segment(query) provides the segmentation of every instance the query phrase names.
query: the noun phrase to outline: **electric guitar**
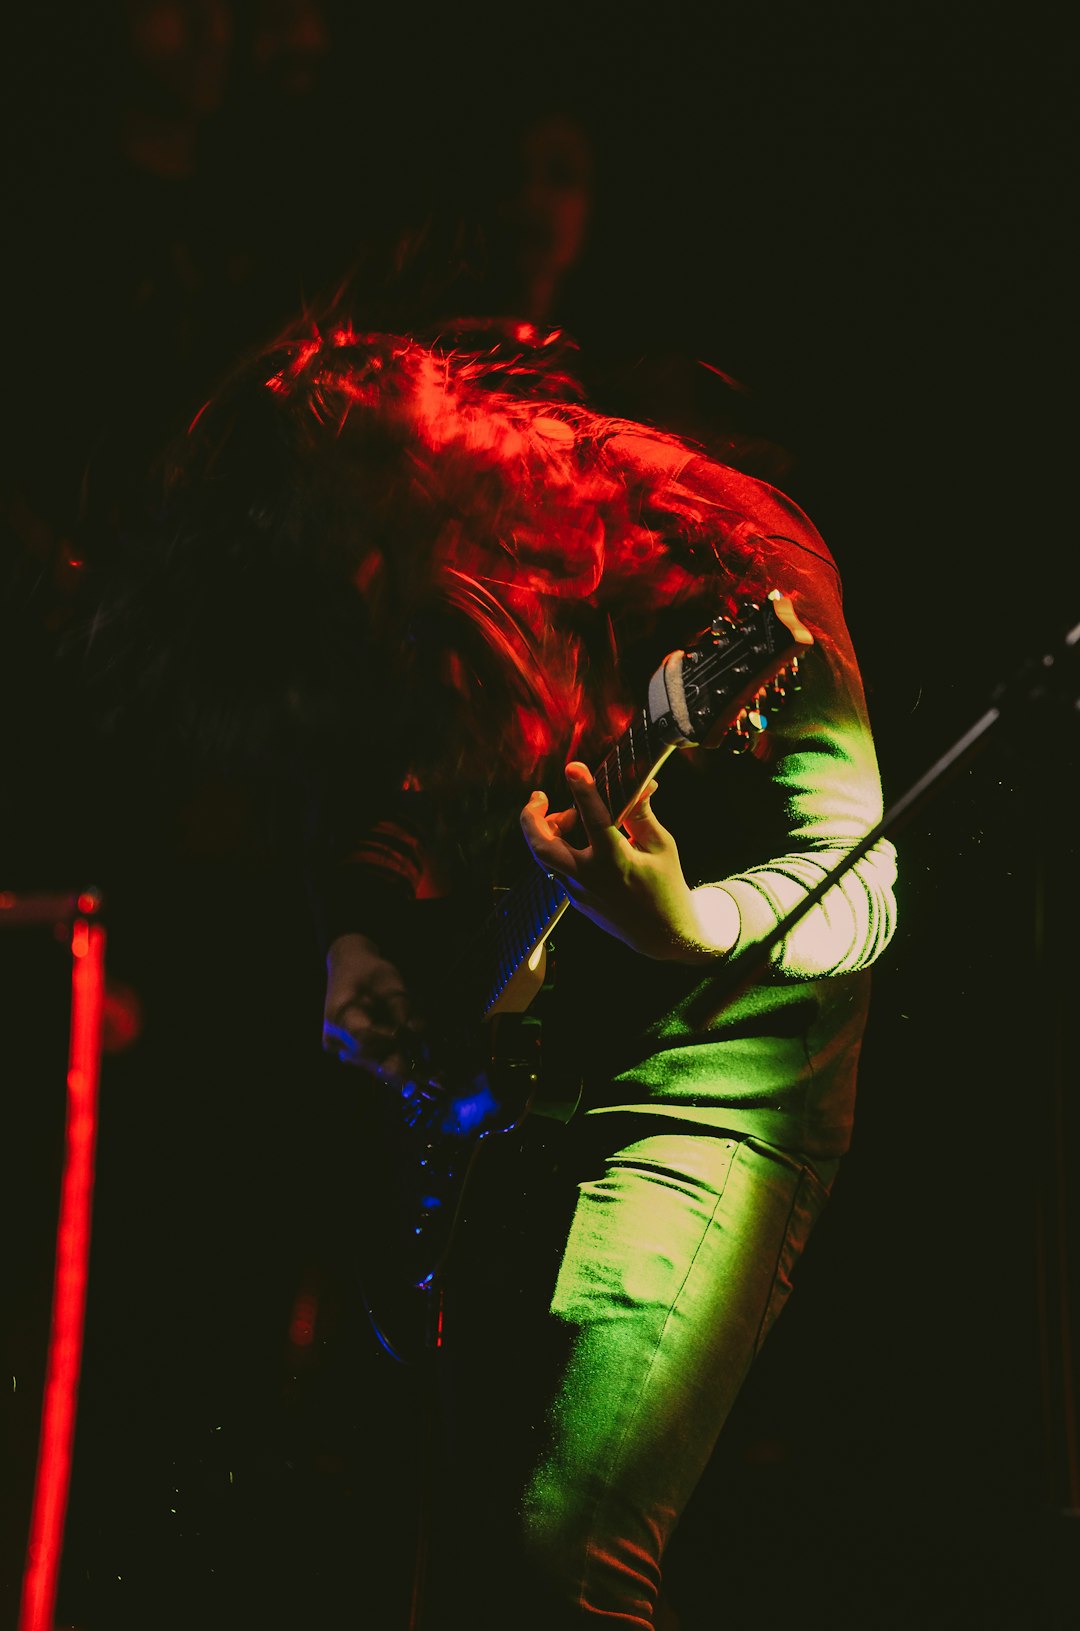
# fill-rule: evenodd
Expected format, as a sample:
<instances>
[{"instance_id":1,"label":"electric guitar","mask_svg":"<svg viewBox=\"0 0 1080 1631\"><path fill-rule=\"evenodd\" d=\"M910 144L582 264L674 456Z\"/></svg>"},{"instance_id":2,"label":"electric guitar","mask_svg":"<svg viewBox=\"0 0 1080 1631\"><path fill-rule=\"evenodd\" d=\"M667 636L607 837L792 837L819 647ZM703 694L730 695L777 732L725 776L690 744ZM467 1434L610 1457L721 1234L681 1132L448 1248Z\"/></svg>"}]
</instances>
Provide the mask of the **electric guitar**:
<instances>
[{"instance_id":1,"label":"electric guitar","mask_svg":"<svg viewBox=\"0 0 1080 1631\"><path fill-rule=\"evenodd\" d=\"M516 885L500 894L488 918L455 955L447 1012L459 1015L455 1024L434 1027L404 1076L383 1075L389 1094L395 1216L384 1220L376 1267L365 1274L365 1303L377 1337L392 1356L407 1362L439 1341L442 1281L470 1172L485 1139L517 1128L530 1112L570 1119L576 1100L545 1098L540 1055L540 1022L527 1011L544 983L548 941L570 901L560 880L533 863ZM595 773L596 786L617 825L670 755L683 746L727 747L736 753L748 750L798 673L798 653L814 643L787 598L775 590L762 604L746 602L735 619L717 618L693 645L668 654L653 676L644 702Z\"/></svg>"}]
</instances>

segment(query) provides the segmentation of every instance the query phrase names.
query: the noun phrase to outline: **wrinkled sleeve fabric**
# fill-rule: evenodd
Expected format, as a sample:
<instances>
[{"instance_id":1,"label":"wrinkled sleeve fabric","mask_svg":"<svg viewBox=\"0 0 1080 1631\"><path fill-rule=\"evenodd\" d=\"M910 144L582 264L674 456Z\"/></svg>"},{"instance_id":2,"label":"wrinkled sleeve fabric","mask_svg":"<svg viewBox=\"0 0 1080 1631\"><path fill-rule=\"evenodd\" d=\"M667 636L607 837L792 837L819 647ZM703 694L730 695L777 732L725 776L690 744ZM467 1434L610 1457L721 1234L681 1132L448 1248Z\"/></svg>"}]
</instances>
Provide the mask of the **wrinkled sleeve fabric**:
<instances>
[{"instance_id":1,"label":"wrinkled sleeve fabric","mask_svg":"<svg viewBox=\"0 0 1080 1631\"><path fill-rule=\"evenodd\" d=\"M762 739L777 796L783 801L784 850L734 875L707 881L697 893L707 921L709 890L723 890L737 905L741 925L736 954L765 937L879 824L882 814L881 784L862 682L842 608L839 574L826 545L801 509L773 488L702 460L693 460L679 479L703 499L743 506L762 527L771 586L791 594L798 615L814 635L815 645L803 662L803 683L789 696ZM771 957L775 975L797 981L853 972L870 966L888 944L896 924L894 845L882 838L866 853L776 947Z\"/></svg>"}]
</instances>

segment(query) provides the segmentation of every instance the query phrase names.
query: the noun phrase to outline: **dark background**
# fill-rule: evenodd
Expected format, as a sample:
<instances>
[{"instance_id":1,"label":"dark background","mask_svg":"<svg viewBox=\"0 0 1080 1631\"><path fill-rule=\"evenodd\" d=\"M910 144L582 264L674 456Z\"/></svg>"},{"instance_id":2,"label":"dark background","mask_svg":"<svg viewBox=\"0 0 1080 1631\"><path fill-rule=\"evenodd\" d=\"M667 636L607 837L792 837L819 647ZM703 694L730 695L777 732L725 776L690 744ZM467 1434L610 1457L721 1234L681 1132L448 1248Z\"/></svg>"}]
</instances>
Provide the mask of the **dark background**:
<instances>
[{"instance_id":1,"label":"dark background","mask_svg":"<svg viewBox=\"0 0 1080 1631\"><path fill-rule=\"evenodd\" d=\"M109 895L110 969L141 1034L109 1054L103 1088L91 1299L59 1621L91 1631L138 1625L398 1625L402 1621L419 1434L411 1382L376 1353L356 1309L338 1199L353 1181L351 1083L319 1056L320 971L294 856L245 846L245 814L221 786L188 788L173 807L101 769L53 658L88 581L107 567L107 530L85 528L232 361L408 224L431 222L435 273L455 220L477 228L481 270L448 282L464 307L524 306L523 241L542 257L562 194L578 185L588 226L547 314L574 333L605 405L687 430L776 481L807 508L839 558L890 798L898 797L984 711L996 686L1080 620L1076 551L1068 511L1072 290L1066 288L1069 88L1062 18L1052 8L644 5L369 12L342 4L130 5L27 10L9 29L3 678L5 886L30 889L100 882ZM877 974L856 1141L788 1312L771 1340L671 1553L671 1590L686 1625L1058 1628L1076 1624L1075 1481L1069 1481L1068 1180L1075 1185L1074 824L1065 806L1076 768L1075 715L1026 684L980 754L941 787L901 837L901 930ZM60 950L27 931L3 944L7 1237L16 1248L5 1605L14 1616L37 1417L56 1180L67 975ZM591 181L567 177L565 155L527 189L528 132L557 113ZM297 1311L314 1314L314 1341L295 1343Z\"/></svg>"}]
</instances>

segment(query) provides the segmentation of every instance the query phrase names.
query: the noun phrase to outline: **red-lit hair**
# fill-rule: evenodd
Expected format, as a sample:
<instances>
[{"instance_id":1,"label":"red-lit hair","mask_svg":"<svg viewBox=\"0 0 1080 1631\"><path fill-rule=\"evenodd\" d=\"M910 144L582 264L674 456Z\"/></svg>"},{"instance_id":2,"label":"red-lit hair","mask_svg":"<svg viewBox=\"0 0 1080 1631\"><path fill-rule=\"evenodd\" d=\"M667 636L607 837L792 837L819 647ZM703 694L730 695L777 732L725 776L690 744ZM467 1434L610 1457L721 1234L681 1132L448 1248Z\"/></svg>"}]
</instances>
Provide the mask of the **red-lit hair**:
<instances>
[{"instance_id":1,"label":"red-lit hair","mask_svg":"<svg viewBox=\"0 0 1080 1631\"><path fill-rule=\"evenodd\" d=\"M705 504L661 470L632 465L619 455L619 434L631 431L680 449L677 439L599 414L581 402L563 340L519 325L456 327L428 340L393 334L359 334L341 324L283 341L242 371L194 423L169 475L171 498L220 524L228 511L267 571L297 572L300 563L349 585L361 599L374 674L434 723L416 730L420 779L528 783L551 757L595 750L622 725L648 665L738 593L756 588L757 541L747 519Z\"/></svg>"}]
</instances>

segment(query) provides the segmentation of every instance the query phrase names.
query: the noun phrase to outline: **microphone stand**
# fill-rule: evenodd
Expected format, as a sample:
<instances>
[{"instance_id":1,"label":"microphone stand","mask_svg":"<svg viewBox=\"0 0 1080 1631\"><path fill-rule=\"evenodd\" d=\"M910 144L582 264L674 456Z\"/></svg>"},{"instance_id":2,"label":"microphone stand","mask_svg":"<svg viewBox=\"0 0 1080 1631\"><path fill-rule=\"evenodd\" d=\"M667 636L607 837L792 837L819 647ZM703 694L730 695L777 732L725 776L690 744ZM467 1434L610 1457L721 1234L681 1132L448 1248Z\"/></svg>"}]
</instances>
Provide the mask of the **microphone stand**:
<instances>
[{"instance_id":1,"label":"microphone stand","mask_svg":"<svg viewBox=\"0 0 1080 1631\"><path fill-rule=\"evenodd\" d=\"M984 749L1022 714L1039 719L1068 716L1080 726L1080 621L1068 630L1056 648L1023 662L1014 674L994 687L989 706L884 814L880 822L766 935L733 958L721 995L724 1006L737 999L762 972L772 951L876 843L904 827L937 796L948 779ZM1036 1221L1037 1303L1048 1496L1052 1509L1065 1519L1080 1518L1080 1437L1077 1432L1076 1382L1073 1372L1068 1263L1064 1062L1059 1045L1056 1063L1050 1158L1045 1193L1039 1198ZM1036 953L1046 985L1046 930L1040 921ZM716 1012L715 985L709 995L709 1011ZM1051 1351L1060 1348L1060 1376L1058 1360ZM1055 1486L1065 1499L1055 1499Z\"/></svg>"},{"instance_id":2,"label":"microphone stand","mask_svg":"<svg viewBox=\"0 0 1080 1631\"><path fill-rule=\"evenodd\" d=\"M821 879L771 931L733 958L729 967L731 983L725 997L729 1003L742 994L768 961L769 954L824 897L881 840L900 830L938 794L943 784L987 745L1000 725L1007 723L1022 706L1039 708L1060 707L1080 722L1080 672L1075 672L1080 656L1080 621L1068 629L1057 650L1025 661L1015 674L995 687L989 708L884 813L881 820Z\"/></svg>"}]
</instances>

